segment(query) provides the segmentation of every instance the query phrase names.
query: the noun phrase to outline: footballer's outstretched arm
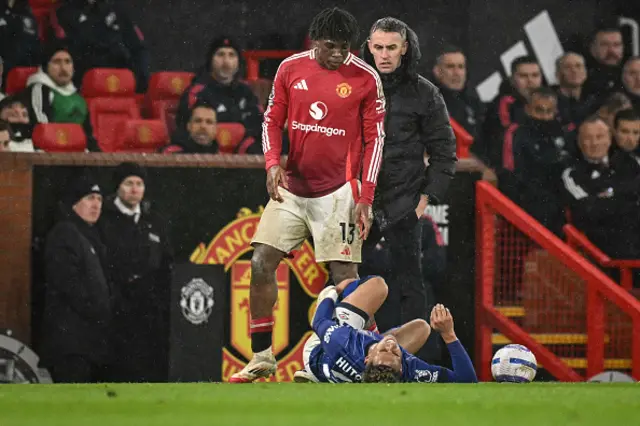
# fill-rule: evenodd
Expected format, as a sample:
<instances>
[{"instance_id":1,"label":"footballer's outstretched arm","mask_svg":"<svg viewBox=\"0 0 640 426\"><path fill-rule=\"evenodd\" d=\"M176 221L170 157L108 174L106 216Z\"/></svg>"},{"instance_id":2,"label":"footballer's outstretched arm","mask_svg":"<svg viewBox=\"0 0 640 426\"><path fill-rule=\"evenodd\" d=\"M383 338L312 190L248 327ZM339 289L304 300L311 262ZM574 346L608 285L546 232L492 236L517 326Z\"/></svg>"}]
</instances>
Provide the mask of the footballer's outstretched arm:
<instances>
[{"instance_id":1,"label":"footballer's outstretched arm","mask_svg":"<svg viewBox=\"0 0 640 426\"><path fill-rule=\"evenodd\" d=\"M431 327L440 333L448 348L452 362L453 371L443 368L444 376L441 381L464 383L477 383L478 381L476 373L471 360L468 354L455 334L453 323L453 319L449 309L438 303L432 310L431 315Z\"/></svg>"}]
</instances>

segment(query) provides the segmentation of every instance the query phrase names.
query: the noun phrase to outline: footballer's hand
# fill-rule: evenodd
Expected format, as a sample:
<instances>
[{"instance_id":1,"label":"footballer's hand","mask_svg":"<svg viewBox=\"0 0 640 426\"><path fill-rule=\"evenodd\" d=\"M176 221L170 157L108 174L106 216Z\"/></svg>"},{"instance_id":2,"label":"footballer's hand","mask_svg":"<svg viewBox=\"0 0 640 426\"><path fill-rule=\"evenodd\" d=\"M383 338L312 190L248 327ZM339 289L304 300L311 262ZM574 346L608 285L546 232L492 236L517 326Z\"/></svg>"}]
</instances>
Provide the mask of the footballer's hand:
<instances>
[{"instance_id":1,"label":"footballer's hand","mask_svg":"<svg viewBox=\"0 0 640 426\"><path fill-rule=\"evenodd\" d=\"M267 190L269 195L272 200L279 202L283 202L284 200L280 194L279 189L280 183L284 188L288 189L288 185L285 170L281 166L277 165L270 168L267 173Z\"/></svg>"},{"instance_id":2,"label":"footballer's hand","mask_svg":"<svg viewBox=\"0 0 640 426\"><path fill-rule=\"evenodd\" d=\"M371 206L367 204L361 203L357 203L355 210L356 222L358 226L360 238L363 240L367 239L371 227L372 219L372 215Z\"/></svg>"},{"instance_id":3,"label":"footballer's hand","mask_svg":"<svg viewBox=\"0 0 640 426\"><path fill-rule=\"evenodd\" d=\"M443 339L447 344L457 340L457 336L455 335L454 328L453 318L448 308L446 308L441 304L437 304L432 310L430 320L432 329L438 331L441 335Z\"/></svg>"}]
</instances>

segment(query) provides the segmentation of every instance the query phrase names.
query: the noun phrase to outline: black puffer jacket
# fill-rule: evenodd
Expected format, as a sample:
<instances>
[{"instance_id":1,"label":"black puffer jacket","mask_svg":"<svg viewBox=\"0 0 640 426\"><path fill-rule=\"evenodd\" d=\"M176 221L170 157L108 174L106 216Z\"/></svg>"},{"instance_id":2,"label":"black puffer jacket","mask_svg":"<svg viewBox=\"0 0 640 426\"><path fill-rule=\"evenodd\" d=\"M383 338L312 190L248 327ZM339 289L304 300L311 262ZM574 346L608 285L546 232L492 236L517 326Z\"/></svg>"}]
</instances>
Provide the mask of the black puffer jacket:
<instances>
[{"instance_id":1,"label":"black puffer jacket","mask_svg":"<svg viewBox=\"0 0 640 426\"><path fill-rule=\"evenodd\" d=\"M385 141L382 166L379 174L374 203L374 216L381 230L403 218L418 206L420 194L426 194L432 203L442 201L455 172L456 154L456 141L450 125L449 116L442 96L437 87L428 80L417 73L416 68L421 55L417 36L411 29L407 28L409 46L400 67L391 74L381 74L385 94L387 113L385 121ZM361 49L365 61L375 68L374 59L365 42ZM425 149L429 156L429 167L425 167L424 158Z\"/></svg>"}]
</instances>

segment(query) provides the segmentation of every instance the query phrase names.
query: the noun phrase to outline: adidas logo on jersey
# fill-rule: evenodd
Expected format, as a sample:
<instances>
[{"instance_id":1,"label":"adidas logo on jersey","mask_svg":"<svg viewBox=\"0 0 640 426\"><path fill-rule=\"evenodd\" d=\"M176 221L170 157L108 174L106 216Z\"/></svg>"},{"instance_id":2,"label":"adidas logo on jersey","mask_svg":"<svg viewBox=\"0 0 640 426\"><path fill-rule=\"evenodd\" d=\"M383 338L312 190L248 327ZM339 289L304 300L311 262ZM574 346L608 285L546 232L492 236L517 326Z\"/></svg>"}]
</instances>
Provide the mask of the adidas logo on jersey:
<instances>
[{"instance_id":1,"label":"adidas logo on jersey","mask_svg":"<svg viewBox=\"0 0 640 426\"><path fill-rule=\"evenodd\" d=\"M294 89L303 90L309 90L305 80L304 79L294 85Z\"/></svg>"}]
</instances>

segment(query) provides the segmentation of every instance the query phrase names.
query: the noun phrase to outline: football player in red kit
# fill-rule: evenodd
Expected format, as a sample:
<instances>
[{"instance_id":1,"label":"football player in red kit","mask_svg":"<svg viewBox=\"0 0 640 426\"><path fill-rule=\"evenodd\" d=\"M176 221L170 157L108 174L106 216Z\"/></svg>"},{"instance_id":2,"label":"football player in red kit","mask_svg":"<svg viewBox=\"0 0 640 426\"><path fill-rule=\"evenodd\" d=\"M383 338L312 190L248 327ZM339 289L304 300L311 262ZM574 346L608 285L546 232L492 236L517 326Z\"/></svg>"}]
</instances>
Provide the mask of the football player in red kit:
<instances>
[{"instance_id":1,"label":"football player in red kit","mask_svg":"<svg viewBox=\"0 0 640 426\"><path fill-rule=\"evenodd\" d=\"M250 294L251 323L250 328L253 358L243 370L231 377L230 382L245 383L275 374L276 360L272 351L273 307L277 300L276 268L284 256L301 245L306 238L313 237L316 261L328 263L334 282L338 283L348 278L357 278L357 265L361 260L361 246L371 227L371 209L378 173L380 169L384 142L385 99L381 82L375 70L349 51L357 39L359 30L356 20L350 13L338 8L329 8L319 13L312 22L309 35L314 44L312 49L289 57L282 62L275 77L268 107L264 115L262 140L267 172L267 190L271 198L264 211L252 242L253 248ZM286 123L291 141L286 168L280 166L282 133Z\"/></svg>"}]
</instances>

